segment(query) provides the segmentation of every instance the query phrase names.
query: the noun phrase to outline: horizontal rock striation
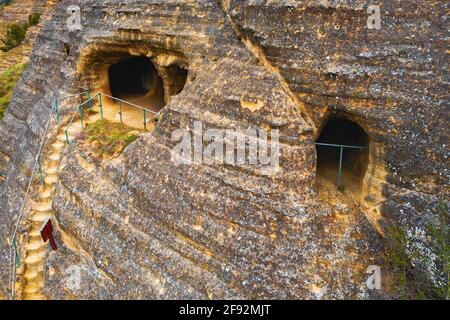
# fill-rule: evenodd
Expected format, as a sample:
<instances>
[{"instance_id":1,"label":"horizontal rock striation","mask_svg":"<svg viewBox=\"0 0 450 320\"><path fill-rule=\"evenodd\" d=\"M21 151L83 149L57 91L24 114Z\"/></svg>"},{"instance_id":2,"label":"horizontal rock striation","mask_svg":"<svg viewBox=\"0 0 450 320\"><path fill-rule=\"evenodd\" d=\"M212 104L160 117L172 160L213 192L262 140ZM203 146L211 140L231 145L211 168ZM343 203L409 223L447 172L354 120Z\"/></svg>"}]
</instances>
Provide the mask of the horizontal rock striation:
<instances>
[{"instance_id":1,"label":"horizontal rock striation","mask_svg":"<svg viewBox=\"0 0 450 320\"><path fill-rule=\"evenodd\" d=\"M445 12L447 5L440 1L429 1L426 5L412 1L381 1L381 29L367 29L368 3L364 1L268 1L222 1L226 9L239 30L262 51L271 65L279 71L299 100L305 104L317 127L322 128L327 118L337 115L358 123L370 137L370 159L364 183L365 196L374 197L381 203L384 214L406 230L411 241L423 252L423 245L427 246L423 231L430 222L436 221L438 202L448 202L448 147L445 141L449 133L445 115L448 111L448 97L445 78L448 62L442 49L447 34ZM436 272L434 276L442 282L443 275ZM284 19L272 19L281 15Z\"/></svg>"},{"instance_id":2,"label":"horizontal rock striation","mask_svg":"<svg viewBox=\"0 0 450 320\"><path fill-rule=\"evenodd\" d=\"M12 24L22 24L28 22L29 15L36 14L40 14L40 22L36 25L29 28L23 42L18 46L6 52L0 51L0 74L8 68L16 64L27 62L36 38L40 30L47 20L49 20L54 6L54 1L40 0L20 0L6 6L0 11L0 38L4 36L8 27Z\"/></svg>"},{"instance_id":3,"label":"horizontal rock striation","mask_svg":"<svg viewBox=\"0 0 450 320\"><path fill-rule=\"evenodd\" d=\"M54 97L65 92L77 92L80 85L89 85L95 90L108 90L106 71L109 64L127 55L149 57L164 78L169 78L171 65L189 69L187 82L182 92L169 98L154 132L142 134L119 158L103 162L92 157L81 143L72 144L65 155L53 206L56 212L59 250L47 253L45 295L51 299L90 298L96 299L255 298L370 298L377 294L368 290L365 284L367 266L381 263L382 242L368 214L373 208L362 200L370 195L386 215L406 226L424 211L427 216L418 218L423 225L434 217L433 204L445 191L445 93L443 80L445 59L441 51L444 32L442 23L443 5L436 0L427 8L401 5L395 1L382 1L384 27L380 30L366 30L367 15L363 2L307 1L83 1L81 6L83 30L70 32L65 26L67 6L76 1L61 1L37 39L28 70L20 81L5 119L0 126L0 155L8 157L5 180L0 180L0 216L4 240L9 235L24 192L37 146ZM267 128L280 130L281 161L274 175L267 176L257 167L245 165L176 165L171 161L172 133L181 128L192 130L195 121L201 121L204 128L228 129ZM322 198L317 191L315 141L327 118L337 115L357 122L370 136L369 164L360 196L345 200L340 194ZM81 284L74 287L67 280L73 270L81 271ZM0 290L6 295L7 266L2 262ZM8 261L7 240L0 243L0 260ZM165 91L173 93L170 81L165 83Z\"/></svg>"}]
</instances>

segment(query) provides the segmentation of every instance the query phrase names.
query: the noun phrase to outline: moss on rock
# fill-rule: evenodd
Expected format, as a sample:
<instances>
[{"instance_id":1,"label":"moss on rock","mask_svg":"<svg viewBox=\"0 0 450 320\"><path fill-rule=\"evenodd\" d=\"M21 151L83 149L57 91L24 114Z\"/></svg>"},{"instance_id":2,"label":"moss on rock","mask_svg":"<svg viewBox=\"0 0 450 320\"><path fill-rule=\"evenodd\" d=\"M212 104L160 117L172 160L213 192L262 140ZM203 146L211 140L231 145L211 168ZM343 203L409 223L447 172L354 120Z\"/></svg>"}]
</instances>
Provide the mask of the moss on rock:
<instances>
[{"instance_id":1,"label":"moss on rock","mask_svg":"<svg viewBox=\"0 0 450 320\"><path fill-rule=\"evenodd\" d=\"M6 111L8 105L10 101L16 84L22 73L27 67L29 63L20 63L22 64L17 64L5 70L0 76L0 121L2 120Z\"/></svg>"}]
</instances>

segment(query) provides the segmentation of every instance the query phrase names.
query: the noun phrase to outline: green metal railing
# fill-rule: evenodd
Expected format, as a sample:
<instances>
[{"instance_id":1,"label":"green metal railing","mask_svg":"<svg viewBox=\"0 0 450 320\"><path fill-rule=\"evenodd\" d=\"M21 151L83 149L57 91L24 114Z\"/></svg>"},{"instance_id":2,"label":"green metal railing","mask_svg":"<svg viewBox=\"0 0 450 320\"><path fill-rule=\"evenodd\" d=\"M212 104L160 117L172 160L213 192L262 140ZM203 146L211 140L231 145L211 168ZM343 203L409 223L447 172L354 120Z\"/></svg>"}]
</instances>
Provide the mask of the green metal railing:
<instances>
[{"instance_id":1,"label":"green metal railing","mask_svg":"<svg viewBox=\"0 0 450 320\"><path fill-rule=\"evenodd\" d=\"M91 109L92 111L92 101L96 99L98 97L100 97L100 93L96 95L91 97L89 93L89 99L83 102L75 107L74 110L73 114L67 126L65 131L66 143L68 144L70 143L69 138L69 134L68 134L70 127L75 119L75 118L79 112L80 118L80 123L82 131L84 128L84 111L83 107L87 105L90 111Z\"/></svg>"},{"instance_id":2,"label":"green metal railing","mask_svg":"<svg viewBox=\"0 0 450 320\"><path fill-rule=\"evenodd\" d=\"M76 94L68 95L61 98L55 99L55 106L56 118L58 125L60 122L60 118L59 103L64 100L71 98L78 97L78 96L86 94L88 97L89 100L90 98L90 90L88 89L87 91Z\"/></svg>"},{"instance_id":3,"label":"green metal railing","mask_svg":"<svg viewBox=\"0 0 450 320\"><path fill-rule=\"evenodd\" d=\"M41 163L41 156L53 118L55 119L57 124L60 125L60 114L59 110L60 102L67 99L84 95L90 91L88 91L70 95L55 99L47 121L47 123L39 145L38 153L37 153L30 178L28 182L27 189L18 214L16 223L10 243L10 251L9 260L10 268L9 272L10 292L10 299L14 300L16 268L20 268L20 256L17 243L17 232L23 217L24 211L28 201L31 188L36 172L39 172L40 183L44 185L44 180Z\"/></svg>"},{"instance_id":4,"label":"green metal railing","mask_svg":"<svg viewBox=\"0 0 450 320\"><path fill-rule=\"evenodd\" d=\"M67 144L70 144L69 137L69 130L76 116L79 114L81 127L82 131L84 128L84 111L83 106L88 105L91 112L92 110L92 102L96 99L98 99L100 116L102 120L104 119L103 104L103 97L107 97L114 101L118 102L118 112L120 123L124 123L123 115L124 115L123 105L127 105L141 110L143 115L143 126L144 130L147 130L147 114L151 114L155 116L155 122L158 121L159 112L155 112L151 110L146 109L143 107L122 99L115 97L109 95L104 93L98 93L91 97L75 108L76 109L65 131L66 141Z\"/></svg>"},{"instance_id":5,"label":"green metal railing","mask_svg":"<svg viewBox=\"0 0 450 320\"><path fill-rule=\"evenodd\" d=\"M365 149L368 147L360 146L347 145L339 144L334 144L326 143L316 142L316 145L321 146L339 148L339 163L338 170L337 183L338 189L342 189L341 179L342 179L343 158L344 149L346 148L351 149L356 149L360 150Z\"/></svg>"},{"instance_id":6,"label":"green metal railing","mask_svg":"<svg viewBox=\"0 0 450 320\"><path fill-rule=\"evenodd\" d=\"M143 107L121 99L102 93L101 95L105 96L109 98L114 101L118 101L118 112L121 124L122 122L123 124L123 109L122 111L123 104L125 104L135 108L140 109L143 114L143 122L144 130L147 130L147 114L153 114L155 117L155 122L158 121L157 115L159 115L159 112L155 112L151 110L146 109Z\"/></svg>"},{"instance_id":7,"label":"green metal railing","mask_svg":"<svg viewBox=\"0 0 450 320\"><path fill-rule=\"evenodd\" d=\"M155 115L155 123L158 119L156 116L160 113L146 109L141 106L132 103L103 93L98 93L92 97L90 88L82 88L87 90L80 93L65 96L54 100L52 108L40 143L39 148L27 188L18 216L17 220L11 240L10 249L10 299L13 300L15 291L16 267L20 269L20 256L17 243L17 231L22 220L29 197L29 195L34 178L37 171L39 175L40 184L44 185L44 178L41 161L41 156L53 118L59 128L61 124L60 103L67 99L87 95L87 99L72 109L73 114L69 121L65 131L66 143L70 144L68 132L78 113L80 116L80 124L83 131L84 127L84 116L85 112L84 107L87 106L89 111L93 111L93 102L98 99L101 120L104 118L103 109L103 95L119 103L119 110L120 122L123 123L123 104L142 110L144 120L143 124L145 131L147 128L147 113Z\"/></svg>"}]
</instances>

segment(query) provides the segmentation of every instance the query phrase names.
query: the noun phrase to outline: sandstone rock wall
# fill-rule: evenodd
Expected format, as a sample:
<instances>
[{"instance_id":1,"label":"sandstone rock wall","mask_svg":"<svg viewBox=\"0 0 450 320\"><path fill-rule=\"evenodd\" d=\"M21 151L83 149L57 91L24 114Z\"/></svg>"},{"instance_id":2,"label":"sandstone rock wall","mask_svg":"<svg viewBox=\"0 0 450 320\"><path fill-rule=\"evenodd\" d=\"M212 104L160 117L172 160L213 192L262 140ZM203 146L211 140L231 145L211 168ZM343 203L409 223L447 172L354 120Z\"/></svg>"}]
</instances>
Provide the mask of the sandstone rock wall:
<instances>
[{"instance_id":1,"label":"sandstone rock wall","mask_svg":"<svg viewBox=\"0 0 450 320\"><path fill-rule=\"evenodd\" d=\"M416 1L382 1L383 27L381 31L366 30L365 1L164 1L82 1L83 31L69 32L65 27L65 8L77 1L62 1L38 38L30 64L16 91L9 111L0 127L0 152L10 158L4 183L0 182L2 234L7 238L24 191L37 142L56 91L76 92L80 83L101 87L105 80L94 70L103 70L111 51L149 56L163 67L164 57L185 56L189 70L188 82L181 93L170 100L154 133L144 134L116 160L102 163L88 155L79 144L71 146L62 169L54 207L57 212L60 250L48 253L45 290L49 298L366 298L371 296L364 284L367 265L380 263L381 240L366 214L371 205L362 201L368 195L373 195L384 214L405 226L423 225L433 217L434 204L446 191L445 111L447 98L444 83L445 58L441 49L445 33L442 1L430 1L429 6L415 7ZM192 128L194 120L201 120L206 128L244 128L249 126L280 129L282 151L279 172L269 177L251 167L214 165L176 166L170 161L171 133L178 128ZM359 123L369 135L371 153L362 200L344 204L328 201L318 196L315 185L315 141L328 116L338 114ZM82 269L82 287L74 291L65 286L65 269L76 265ZM0 260L7 261L8 247L4 240L0 245ZM7 268L1 264L1 289L5 294ZM249 101L258 101L262 107L253 111L242 106Z\"/></svg>"},{"instance_id":2,"label":"sandstone rock wall","mask_svg":"<svg viewBox=\"0 0 450 320\"><path fill-rule=\"evenodd\" d=\"M263 3L258 1L224 1L224 6L240 31L263 52L268 61L278 69L300 101L306 104L308 111L317 127L321 128L328 117L338 115L356 122L368 133L370 140L369 166L364 181L362 198L368 195L381 204L381 210L398 225L404 227L413 242L417 240L417 248L433 260L432 255L423 248L428 246L423 231L429 223L436 220L436 209L440 200L448 202L448 148L447 143L449 132L447 124L448 98L445 79L448 67L443 46L447 32L444 12L449 6L441 1L412 2L398 1L381 1L381 30L366 28L368 15L367 8L370 3L363 1L295 1ZM281 15L284 19L272 19Z\"/></svg>"}]
</instances>

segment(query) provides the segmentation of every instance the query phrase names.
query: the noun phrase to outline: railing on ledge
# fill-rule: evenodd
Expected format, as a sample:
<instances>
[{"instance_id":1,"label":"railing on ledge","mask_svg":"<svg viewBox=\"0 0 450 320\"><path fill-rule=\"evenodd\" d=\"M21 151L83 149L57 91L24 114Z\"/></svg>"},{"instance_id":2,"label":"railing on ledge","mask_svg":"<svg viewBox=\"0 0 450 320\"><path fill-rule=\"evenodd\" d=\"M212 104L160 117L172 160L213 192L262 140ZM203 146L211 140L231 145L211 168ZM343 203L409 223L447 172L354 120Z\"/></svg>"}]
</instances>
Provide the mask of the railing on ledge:
<instances>
[{"instance_id":1,"label":"railing on ledge","mask_svg":"<svg viewBox=\"0 0 450 320\"><path fill-rule=\"evenodd\" d=\"M13 234L11 238L10 249L10 257L9 261L10 267L9 275L10 289L10 299L13 300L15 292L16 268L20 268L20 256L17 243L17 232L22 220L29 197L29 195L36 172L39 172L39 177L41 184L45 184L41 164L41 154L44 148L48 133L50 129L52 120L56 119L56 123L59 128L61 123L60 114L60 102L67 99L87 95L87 99L72 109L73 113L67 126L65 131L66 139L66 143L70 144L68 131L78 113L80 114L81 128L84 128L83 120L84 114L84 107L88 106L90 112L93 108L93 101L98 98L101 119L103 119L103 105L102 96L105 96L115 101L119 101L119 108L120 122L123 123L122 114L123 113L122 106L124 104L142 110L144 122L143 123L145 131L147 128L147 113L155 115L155 121L157 121L156 116L160 114L158 113L127 101L102 93L91 96L91 92L88 88L83 92L69 95L56 99L53 105L40 143L39 148L28 184L26 192L20 208Z\"/></svg>"},{"instance_id":2,"label":"railing on ledge","mask_svg":"<svg viewBox=\"0 0 450 320\"><path fill-rule=\"evenodd\" d=\"M77 114L79 114L80 120L81 128L84 129L84 111L83 107L87 104L89 105L89 110L92 111L92 101L98 98L100 117L103 121L104 118L103 107L103 97L107 97L114 101L118 101L118 111L120 123L123 123L123 105L127 105L141 110L143 113L143 124L144 130L147 130L147 114L151 114L155 116L155 121L157 121L156 117L160 113L150 110L143 107L125 100L105 94L100 92L95 95L88 100L77 106L75 109L78 109L78 112L75 111L67 127L65 132L66 138L66 144L70 144L68 132Z\"/></svg>"},{"instance_id":3,"label":"railing on ledge","mask_svg":"<svg viewBox=\"0 0 450 320\"><path fill-rule=\"evenodd\" d=\"M43 185L44 181L41 164L41 154L45 145L52 121L54 118L59 127L60 121L59 105L61 101L71 98L81 96L86 94L90 95L89 89L88 91L70 95L55 99L43 134L39 146L38 152L35 158L31 175L29 179L27 187L20 209L10 242L9 268L10 298L13 301L15 291L16 265L20 269L20 256L17 244L17 232L22 220L26 205L28 201L31 188L36 173L39 172L40 183Z\"/></svg>"}]
</instances>

